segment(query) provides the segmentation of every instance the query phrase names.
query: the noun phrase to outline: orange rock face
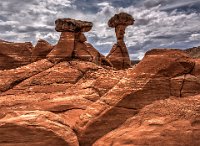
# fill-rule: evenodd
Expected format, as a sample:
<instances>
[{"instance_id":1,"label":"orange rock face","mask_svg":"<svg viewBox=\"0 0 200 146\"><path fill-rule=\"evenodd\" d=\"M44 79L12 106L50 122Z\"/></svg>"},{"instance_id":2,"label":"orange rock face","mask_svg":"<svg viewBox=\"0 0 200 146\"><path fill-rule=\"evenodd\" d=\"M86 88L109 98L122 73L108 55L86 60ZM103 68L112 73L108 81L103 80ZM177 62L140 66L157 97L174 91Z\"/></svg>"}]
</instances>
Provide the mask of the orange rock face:
<instances>
[{"instance_id":1,"label":"orange rock face","mask_svg":"<svg viewBox=\"0 0 200 146\"><path fill-rule=\"evenodd\" d=\"M200 102L200 95L194 96L181 99L175 99L175 98L164 100L156 101L142 109L136 116L130 118L117 129L107 134L92 145L97 146L103 146L101 145L107 146L114 145L112 146L135 145L184 145L182 146L189 145L193 145L195 146L200 144L199 120L200 118L199 108Z\"/></svg>"},{"instance_id":2,"label":"orange rock face","mask_svg":"<svg viewBox=\"0 0 200 146\"><path fill-rule=\"evenodd\" d=\"M37 42L37 43L35 47L34 47L32 51L31 60L32 62L37 61L43 59L47 58L46 57L50 52L53 48L53 46L46 41L41 39Z\"/></svg>"},{"instance_id":3,"label":"orange rock face","mask_svg":"<svg viewBox=\"0 0 200 146\"><path fill-rule=\"evenodd\" d=\"M50 53L49 53L47 57L50 61L55 63L66 60L70 60L72 58L72 54L74 49L75 33L71 32L62 32L59 40L57 44Z\"/></svg>"},{"instance_id":4,"label":"orange rock face","mask_svg":"<svg viewBox=\"0 0 200 146\"><path fill-rule=\"evenodd\" d=\"M188 75L194 70L195 62L191 59L184 53L180 51L174 50L154 50L147 53L143 60L133 69L128 69L126 72L126 76L108 92L98 100L94 103L89 106L76 123L75 128L77 134L81 145L90 145L96 141L99 138L118 127L125 122L128 118L132 117L138 113L142 108L151 103L157 100L163 100L172 96L171 90L174 90L170 82L171 78L180 76L184 75ZM195 95L200 93L199 87L194 94L194 92L189 95ZM196 83L189 84L191 87ZM188 91L189 92L194 89L190 88ZM182 92L181 88L178 92Z\"/></svg>"},{"instance_id":5,"label":"orange rock face","mask_svg":"<svg viewBox=\"0 0 200 146\"><path fill-rule=\"evenodd\" d=\"M15 111L15 112L7 114L5 117L0 119L0 135L1 133L0 145L21 146L29 145L38 146L55 145L62 146L66 145L71 146L78 146L79 144L77 138L75 134L66 123L62 120L60 116L52 113L51 112L37 111L33 111L29 112L25 111L21 112L22 111Z\"/></svg>"},{"instance_id":6,"label":"orange rock face","mask_svg":"<svg viewBox=\"0 0 200 146\"><path fill-rule=\"evenodd\" d=\"M6 69L10 69L19 67L31 63L31 53L33 48L32 44L28 42L24 43L15 43L3 41L0 41L0 70Z\"/></svg>"},{"instance_id":7,"label":"orange rock face","mask_svg":"<svg viewBox=\"0 0 200 146\"><path fill-rule=\"evenodd\" d=\"M88 53L92 56L98 56L98 52L89 44L85 42L86 39L80 31L79 34L74 36L75 48L72 52L73 60L60 60L55 63L48 59L42 59L14 69L6 70L0 70L0 145L6 145L17 146L26 145L41 146L45 145L72 146L88 146L92 145L97 146L122 145L199 145L200 127L199 128L200 114L199 110L200 104L200 88L199 84L200 70L200 63L199 59L190 58L187 54L180 50L162 49L155 49L148 52L140 63L133 67L121 70L117 70L111 67L105 67L89 59L81 58ZM107 63L101 55L96 61ZM61 32L66 36L72 32Z\"/></svg>"}]
</instances>

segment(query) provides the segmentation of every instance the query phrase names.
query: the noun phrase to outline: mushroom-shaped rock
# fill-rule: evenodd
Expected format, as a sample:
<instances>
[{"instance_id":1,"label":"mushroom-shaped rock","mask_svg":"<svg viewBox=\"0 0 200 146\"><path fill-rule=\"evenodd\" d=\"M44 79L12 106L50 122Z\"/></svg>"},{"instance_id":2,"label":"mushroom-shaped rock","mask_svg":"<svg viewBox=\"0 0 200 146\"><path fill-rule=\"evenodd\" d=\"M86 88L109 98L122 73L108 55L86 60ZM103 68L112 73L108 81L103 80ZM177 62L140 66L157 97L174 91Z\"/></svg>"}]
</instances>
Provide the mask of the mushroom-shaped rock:
<instances>
[{"instance_id":1,"label":"mushroom-shaped rock","mask_svg":"<svg viewBox=\"0 0 200 146\"><path fill-rule=\"evenodd\" d=\"M57 19L55 22L56 26L55 30L56 28L56 31L61 32L86 32L90 31L93 25L91 22L84 21L72 19L70 18L65 18L63 19Z\"/></svg>"},{"instance_id":2,"label":"mushroom-shaped rock","mask_svg":"<svg viewBox=\"0 0 200 146\"><path fill-rule=\"evenodd\" d=\"M85 32L90 31L93 25L91 22L82 21L69 18L64 18L62 19L57 19L55 22L56 27L55 28L56 31L61 32L61 35L59 40L57 44L52 51L48 54L47 58L51 61L55 63L59 62L63 60L68 60L72 59L73 54L75 45L76 34L81 32ZM86 39L85 40L86 42Z\"/></svg>"},{"instance_id":3,"label":"mushroom-shaped rock","mask_svg":"<svg viewBox=\"0 0 200 146\"><path fill-rule=\"evenodd\" d=\"M133 25L134 23L134 18L130 15L126 13L118 13L120 14L115 14L108 22L108 26L110 27L114 27L115 29L116 36L117 38L117 42L113 47L107 57L113 65L115 68L120 69L125 69L131 66L131 62L129 56L128 51L125 44L123 38L124 40L125 28L129 25Z\"/></svg>"},{"instance_id":4,"label":"mushroom-shaped rock","mask_svg":"<svg viewBox=\"0 0 200 146\"><path fill-rule=\"evenodd\" d=\"M105 65L112 66L112 64L101 54L90 44L86 43L87 40L83 32L85 32L90 31L93 25L91 22L82 21L80 20L76 20L68 18L63 18L65 19L59 19L55 21L56 26L55 30L59 32L61 32L60 40L59 41L52 51L48 54L47 58L52 62L57 63L63 60L69 60L76 59L93 62L99 65Z\"/></svg>"}]
</instances>

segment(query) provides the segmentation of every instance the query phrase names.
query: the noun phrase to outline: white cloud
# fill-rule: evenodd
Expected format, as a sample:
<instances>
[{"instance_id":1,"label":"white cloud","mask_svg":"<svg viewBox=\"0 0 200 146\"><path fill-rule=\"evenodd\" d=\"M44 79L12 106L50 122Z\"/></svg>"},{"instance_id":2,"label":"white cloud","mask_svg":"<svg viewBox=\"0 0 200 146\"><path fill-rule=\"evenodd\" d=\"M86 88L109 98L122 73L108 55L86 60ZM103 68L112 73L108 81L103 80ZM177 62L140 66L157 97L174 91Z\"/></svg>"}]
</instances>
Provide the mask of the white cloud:
<instances>
[{"instance_id":1,"label":"white cloud","mask_svg":"<svg viewBox=\"0 0 200 146\"><path fill-rule=\"evenodd\" d=\"M189 39L192 40L200 40L200 33L196 34L192 34Z\"/></svg>"},{"instance_id":2,"label":"white cloud","mask_svg":"<svg viewBox=\"0 0 200 146\"><path fill-rule=\"evenodd\" d=\"M109 6L110 6L110 3L108 2L103 2L99 3L96 5L104 7Z\"/></svg>"},{"instance_id":3,"label":"white cloud","mask_svg":"<svg viewBox=\"0 0 200 146\"><path fill-rule=\"evenodd\" d=\"M195 3L200 1L198 0L191 0L189 1L185 0L181 0L179 1L171 1L171 3L169 3L161 8L161 10L164 10L177 8L190 5L191 4L195 4Z\"/></svg>"},{"instance_id":4,"label":"white cloud","mask_svg":"<svg viewBox=\"0 0 200 146\"><path fill-rule=\"evenodd\" d=\"M72 3L75 1L71 0L46 0L46 2L49 2L47 3L57 5L61 4L68 7L72 6Z\"/></svg>"},{"instance_id":5,"label":"white cloud","mask_svg":"<svg viewBox=\"0 0 200 146\"><path fill-rule=\"evenodd\" d=\"M4 21L0 20L0 25L3 25L1 26L6 25L16 25L20 23L17 21Z\"/></svg>"}]
</instances>

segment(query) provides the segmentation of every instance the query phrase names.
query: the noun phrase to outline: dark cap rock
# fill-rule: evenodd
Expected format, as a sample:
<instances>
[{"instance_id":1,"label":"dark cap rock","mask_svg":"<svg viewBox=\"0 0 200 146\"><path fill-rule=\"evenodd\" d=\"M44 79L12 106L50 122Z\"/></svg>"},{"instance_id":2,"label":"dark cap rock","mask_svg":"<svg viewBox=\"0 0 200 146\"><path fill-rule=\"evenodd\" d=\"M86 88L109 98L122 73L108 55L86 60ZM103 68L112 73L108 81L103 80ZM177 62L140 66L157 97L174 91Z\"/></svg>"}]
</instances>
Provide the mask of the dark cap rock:
<instances>
[{"instance_id":1,"label":"dark cap rock","mask_svg":"<svg viewBox=\"0 0 200 146\"><path fill-rule=\"evenodd\" d=\"M61 19L57 19L55 22L56 26L55 30L59 32L86 32L90 31L93 25L93 23L91 22L84 21L72 19L70 18L65 18Z\"/></svg>"},{"instance_id":2,"label":"dark cap rock","mask_svg":"<svg viewBox=\"0 0 200 146\"><path fill-rule=\"evenodd\" d=\"M123 26L133 25L135 20L134 19L131 15L123 12L122 12L118 14L115 14L108 22L108 26L111 27L115 27L119 25L125 25Z\"/></svg>"}]
</instances>

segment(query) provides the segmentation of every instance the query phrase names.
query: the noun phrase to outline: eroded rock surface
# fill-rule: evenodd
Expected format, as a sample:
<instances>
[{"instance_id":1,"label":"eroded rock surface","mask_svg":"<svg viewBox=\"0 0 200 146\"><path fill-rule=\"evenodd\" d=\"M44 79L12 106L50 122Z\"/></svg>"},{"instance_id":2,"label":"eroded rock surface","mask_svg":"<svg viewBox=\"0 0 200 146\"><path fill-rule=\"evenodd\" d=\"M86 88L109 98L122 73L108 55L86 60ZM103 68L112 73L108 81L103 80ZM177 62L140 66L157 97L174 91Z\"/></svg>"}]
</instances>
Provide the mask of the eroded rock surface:
<instances>
[{"instance_id":1,"label":"eroded rock surface","mask_svg":"<svg viewBox=\"0 0 200 146\"><path fill-rule=\"evenodd\" d=\"M12 146L24 146L28 145L33 146L41 146L52 145L65 146L63 145L70 146L78 146L79 144L76 135L62 119L59 115L54 114L50 112L38 111L30 111L32 112L24 111L15 111L9 113L4 117L0 119L0 134L1 136L0 141L0 145L3 146L7 145Z\"/></svg>"},{"instance_id":2,"label":"eroded rock surface","mask_svg":"<svg viewBox=\"0 0 200 146\"><path fill-rule=\"evenodd\" d=\"M190 57L195 58L200 58L200 46L196 47L195 47L184 50Z\"/></svg>"},{"instance_id":3,"label":"eroded rock surface","mask_svg":"<svg viewBox=\"0 0 200 146\"><path fill-rule=\"evenodd\" d=\"M195 62L184 53L182 51L174 50L158 50L160 49L147 52L143 60L133 69L128 69L125 76L108 92L98 100L94 103L87 107L86 111L81 115L80 120L78 120L75 126L79 140L82 145L90 145L94 142L99 138L118 127L123 123L129 118L135 115L141 109L147 105L157 100L160 100L168 98L172 95L171 92L173 89L170 83L171 78L184 75L188 75L194 70ZM200 90L198 89L196 93L194 94L199 94Z\"/></svg>"},{"instance_id":4,"label":"eroded rock surface","mask_svg":"<svg viewBox=\"0 0 200 146\"><path fill-rule=\"evenodd\" d=\"M11 69L19 67L31 63L31 54L33 47L31 43L30 42L22 43L15 43L4 41L0 41L0 70L9 69Z\"/></svg>"},{"instance_id":5,"label":"eroded rock surface","mask_svg":"<svg viewBox=\"0 0 200 146\"><path fill-rule=\"evenodd\" d=\"M23 110L31 111L40 110L45 111L49 111L57 114L66 119L71 127L75 124L75 120L79 118L80 114L87 108L87 106L99 99L103 95L107 93L124 75L124 71L118 72L114 70L106 69L102 67L90 62L80 61L61 62L55 65L48 61L49 60L43 59L45 60L40 60L24 67L19 68L0 72L1 88L1 92L0 96L2 97L0 100L1 105L0 108L0 113L6 113L14 110L25 111ZM5 103L5 99L9 99L9 101Z\"/></svg>"},{"instance_id":6,"label":"eroded rock surface","mask_svg":"<svg viewBox=\"0 0 200 146\"><path fill-rule=\"evenodd\" d=\"M171 98L170 99L157 101L147 106L140 111L137 115L130 118L121 126L115 130L109 133L99 140L92 145L94 146L111 146L109 145L115 146L119 146L132 145L136 146L143 145L163 145L184 146L191 145L196 146L200 144L200 128L199 130L200 124L200 95L186 98L179 99Z\"/></svg>"},{"instance_id":7,"label":"eroded rock surface","mask_svg":"<svg viewBox=\"0 0 200 146\"><path fill-rule=\"evenodd\" d=\"M179 50L163 49L155 49L148 52L140 63L133 67L123 70L117 70L111 67L100 66L95 63L84 60L77 59L61 61L55 64L46 59L43 59L27 65L14 69L0 71L0 134L3 135L0 140L0 145L14 145L18 144L31 145L48 145L51 143L57 145L79 145L83 146L94 145L127 145L160 144L159 141L163 144L177 144L178 140L183 145L199 144L199 126L199 98L200 90L199 86L200 66L200 60L191 58L187 54ZM79 41L83 42L85 39L83 35ZM14 131L10 136L11 131ZM25 136L20 133L25 133Z\"/></svg>"},{"instance_id":8,"label":"eroded rock surface","mask_svg":"<svg viewBox=\"0 0 200 146\"><path fill-rule=\"evenodd\" d=\"M46 57L50 52L53 48L53 46L46 41L42 39L38 40L38 41L35 47L33 48L31 56L31 61L33 62L43 59L47 58Z\"/></svg>"},{"instance_id":9,"label":"eroded rock surface","mask_svg":"<svg viewBox=\"0 0 200 146\"><path fill-rule=\"evenodd\" d=\"M58 42L50 53L49 53L47 57L51 62L56 63L63 61L68 60L78 59L84 61L89 61L94 63L98 65L102 65L111 66L113 65L100 53L90 44L86 42L87 40L84 34L82 33L85 32L90 31L93 25L91 22L82 21L68 18L63 18L65 19L59 19L55 21L56 26L55 30L62 33Z\"/></svg>"}]
</instances>

